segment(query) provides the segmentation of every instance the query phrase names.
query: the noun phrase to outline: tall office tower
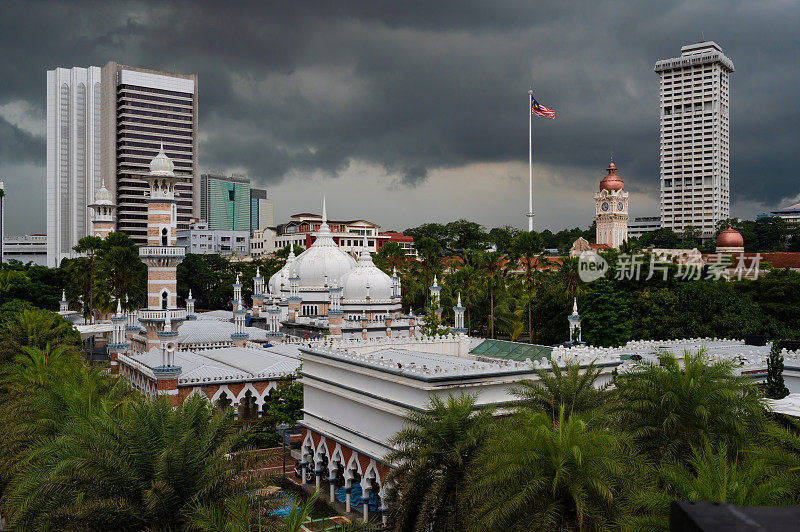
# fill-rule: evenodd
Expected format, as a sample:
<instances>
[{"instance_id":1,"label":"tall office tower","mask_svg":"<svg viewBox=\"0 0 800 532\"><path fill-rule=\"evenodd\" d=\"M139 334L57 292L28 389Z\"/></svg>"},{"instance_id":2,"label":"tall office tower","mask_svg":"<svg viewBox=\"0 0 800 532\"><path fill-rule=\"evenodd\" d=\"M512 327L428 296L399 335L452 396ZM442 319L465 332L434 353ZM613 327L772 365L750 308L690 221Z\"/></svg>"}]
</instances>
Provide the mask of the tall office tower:
<instances>
[{"instance_id":1,"label":"tall office tower","mask_svg":"<svg viewBox=\"0 0 800 532\"><path fill-rule=\"evenodd\" d=\"M692 226L700 229L705 237L712 236L719 221L729 217L730 194L729 106L729 76L734 70L733 63L713 40L681 47L681 57L659 60L653 69L660 75L660 196L661 225L680 233Z\"/></svg>"},{"instance_id":2,"label":"tall office tower","mask_svg":"<svg viewBox=\"0 0 800 532\"><path fill-rule=\"evenodd\" d=\"M246 176L238 175L227 176L215 174L202 174L200 178L200 218L206 221L210 230L250 230L250 180Z\"/></svg>"},{"instance_id":3,"label":"tall office tower","mask_svg":"<svg viewBox=\"0 0 800 532\"><path fill-rule=\"evenodd\" d=\"M251 232L275 226L274 221L274 205L272 200L268 198L268 194L266 189L259 189L251 188L250 193L251 202L250 211L250 228Z\"/></svg>"},{"instance_id":4,"label":"tall office tower","mask_svg":"<svg viewBox=\"0 0 800 532\"><path fill-rule=\"evenodd\" d=\"M97 67L75 67L70 69L62 68L47 71L47 182L47 264L51 267L59 266L61 259L75 256L73 248L80 238L91 234L91 213L88 207L101 183L101 69Z\"/></svg>"},{"instance_id":5,"label":"tall office tower","mask_svg":"<svg viewBox=\"0 0 800 532\"><path fill-rule=\"evenodd\" d=\"M199 210L199 199L194 191L195 175L198 165L198 81L196 75L177 74L121 65L110 61L102 68L103 84L103 115L103 174L107 176L106 185L117 201L117 229L126 233L139 245L147 244L147 196L150 186L140 177L148 171L148 164L159 151L162 144L165 152L174 163L175 174L181 178L174 188L177 205L177 229L189 229L191 219Z\"/></svg>"}]
</instances>

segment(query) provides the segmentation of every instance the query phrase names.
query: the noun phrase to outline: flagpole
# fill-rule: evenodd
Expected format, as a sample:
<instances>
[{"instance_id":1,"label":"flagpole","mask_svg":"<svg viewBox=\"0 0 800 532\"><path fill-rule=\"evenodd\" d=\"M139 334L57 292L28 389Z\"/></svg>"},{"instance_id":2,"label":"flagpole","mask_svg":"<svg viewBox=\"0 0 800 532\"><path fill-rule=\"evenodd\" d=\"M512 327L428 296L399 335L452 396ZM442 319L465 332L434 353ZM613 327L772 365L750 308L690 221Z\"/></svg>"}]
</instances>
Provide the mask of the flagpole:
<instances>
[{"instance_id":1,"label":"flagpole","mask_svg":"<svg viewBox=\"0 0 800 532\"><path fill-rule=\"evenodd\" d=\"M529 207L527 215L528 219L528 232L533 231L533 204L532 181L532 111L531 107L532 101L532 88L528 92L529 97L528 102L529 130Z\"/></svg>"}]
</instances>

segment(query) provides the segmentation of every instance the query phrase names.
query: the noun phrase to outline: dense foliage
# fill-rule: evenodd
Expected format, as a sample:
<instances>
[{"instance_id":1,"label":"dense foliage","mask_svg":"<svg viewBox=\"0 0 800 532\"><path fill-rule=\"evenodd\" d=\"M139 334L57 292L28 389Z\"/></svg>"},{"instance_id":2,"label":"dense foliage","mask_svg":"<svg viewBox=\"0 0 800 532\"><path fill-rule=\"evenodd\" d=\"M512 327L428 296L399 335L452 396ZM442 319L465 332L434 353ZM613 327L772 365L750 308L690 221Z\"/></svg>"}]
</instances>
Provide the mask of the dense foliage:
<instances>
[{"instance_id":1,"label":"dense foliage","mask_svg":"<svg viewBox=\"0 0 800 532\"><path fill-rule=\"evenodd\" d=\"M29 308L20 313L3 310L0 325L0 389L0 511L11 530L131 530L276 531L297 532L309 516L315 501L300 501L290 514L281 518L272 512L280 501L254 497L260 488L274 484L278 479L248 475L246 458L238 453L250 433L250 427L234 421L232 411L220 412L201 396L191 395L176 409L163 399L149 399L100 367L86 366L79 353L80 339L65 320L50 311ZM300 384L290 384L277 391L270 412L277 421L294 422L299 415L302 399Z\"/></svg>"},{"instance_id":2,"label":"dense foliage","mask_svg":"<svg viewBox=\"0 0 800 532\"><path fill-rule=\"evenodd\" d=\"M392 456L399 466L390 473L395 486L389 529L396 531L501 530L668 530L669 504L675 500L727 501L737 505L787 505L800 503L800 424L772 419L752 381L734 376L730 364L714 361L703 352L679 354L659 353L658 362L638 361L622 375L611 374L614 387L598 386L600 371L592 366L581 372L576 366L538 371L539 380L527 382L517 391L522 401L511 415L488 417L485 410L474 416L476 397L467 395L442 399L432 395L429 410L408 415L407 428L395 438L400 450Z\"/></svg>"}]
</instances>

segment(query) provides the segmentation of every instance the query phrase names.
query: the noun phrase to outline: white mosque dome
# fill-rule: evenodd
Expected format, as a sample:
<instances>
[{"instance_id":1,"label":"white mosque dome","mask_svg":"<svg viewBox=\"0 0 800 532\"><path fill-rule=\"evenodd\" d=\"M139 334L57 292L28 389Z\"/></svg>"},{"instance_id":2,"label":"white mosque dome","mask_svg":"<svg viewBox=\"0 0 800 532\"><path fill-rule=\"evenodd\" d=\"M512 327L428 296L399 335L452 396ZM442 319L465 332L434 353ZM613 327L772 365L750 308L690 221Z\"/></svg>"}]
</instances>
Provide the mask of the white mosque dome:
<instances>
[{"instance_id":1,"label":"white mosque dome","mask_svg":"<svg viewBox=\"0 0 800 532\"><path fill-rule=\"evenodd\" d=\"M326 282L330 285L334 281L341 279L343 275L353 269L356 265L356 261L339 247L334 241L327 223L327 217L325 200L323 200L322 222L319 230L316 234L316 239L312 245L298 256L292 265L291 272L298 274L300 287L323 287Z\"/></svg>"},{"instance_id":2,"label":"white mosque dome","mask_svg":"<svg viewBox=\"0 0 800 532\"><path fill-rule=\"evenodd\" d=\"M366 249L361 253L356 267L342 276L340 284L343 288L342 295L343 300L366 300L368 286L371 300L389 300L392 296L392 278L375 266L369 253Z\"/></svg>"},{"instance_id":3,"label":"white mosque dome","mask_svg":"<svg viewBox=\"0 0 800 532\"><path fill-rule=\"evenodd\" d=\"M95 194L94 203L97 205L113 205L113 199L112 195L109 190L105 187L104 182Z\"/></svg>"},{"instance_id":4,"label":"white mosque dome","mask_svg":"<svg viewBox=\"0 0 800 532\"><path fill-rule=\"evenodd\" d=\"M298 256L292 267L292 271L296 273L299 278L299 287L322 287L326 282L330 284L335 280L340 279L356 266L356 261L349 255L338 247L332 238L318 235L317 239L309 248Z\"/></svg>"},{"instance_id":5,"label":"white mosque dome","mask_svg":"<svg viewBox=\"0 0 800 532\"><path fill-rule=\"evenodd\" d=\"M164 152L163 144L162 142L159 153L151 160L149 166L151 174L156 175L170 176L174 175L174 163Z\"/></svg>"}]
</instances>

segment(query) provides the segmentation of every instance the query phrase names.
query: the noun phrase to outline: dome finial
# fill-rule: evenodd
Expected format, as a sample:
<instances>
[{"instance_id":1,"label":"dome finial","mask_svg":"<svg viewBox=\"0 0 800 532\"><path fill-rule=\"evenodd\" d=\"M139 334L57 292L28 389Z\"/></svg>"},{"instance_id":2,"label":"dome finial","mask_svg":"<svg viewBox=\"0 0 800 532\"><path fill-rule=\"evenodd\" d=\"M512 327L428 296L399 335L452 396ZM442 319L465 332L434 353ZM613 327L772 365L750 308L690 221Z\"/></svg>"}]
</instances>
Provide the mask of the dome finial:
<instances>
[{"instance_id":1,"label":"dome finial","mask_svg":"<svg viewBox=\"0 0 800 532\"><path fill-rule=\"evenodd\" d=\"M160 148L158 153L151 161L149 166L151 174L161 176L174 176L174 162L166 155L164 150L163 141L160 141Z\"/></svg>"},{"instance_id":2,"label":"dome finial","mask_svg":"<svg viewBox=\"0 0 800 532\"><path fill-rule=\"evenodd\" d=\"M325 225L327 224L327 219L326 202L326 198L327 197L323 196L322 217L322 224Z\"/></svg>"}]
</instances>

